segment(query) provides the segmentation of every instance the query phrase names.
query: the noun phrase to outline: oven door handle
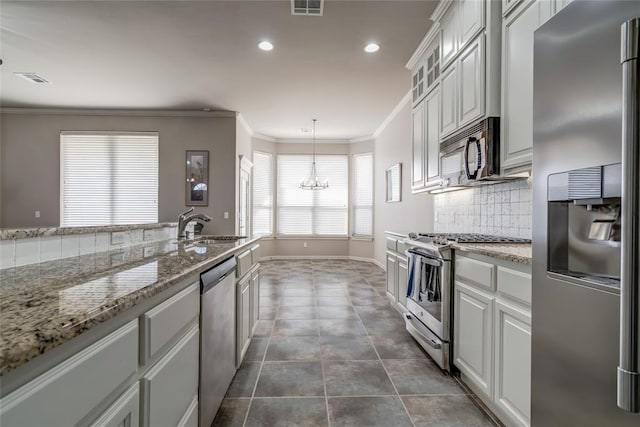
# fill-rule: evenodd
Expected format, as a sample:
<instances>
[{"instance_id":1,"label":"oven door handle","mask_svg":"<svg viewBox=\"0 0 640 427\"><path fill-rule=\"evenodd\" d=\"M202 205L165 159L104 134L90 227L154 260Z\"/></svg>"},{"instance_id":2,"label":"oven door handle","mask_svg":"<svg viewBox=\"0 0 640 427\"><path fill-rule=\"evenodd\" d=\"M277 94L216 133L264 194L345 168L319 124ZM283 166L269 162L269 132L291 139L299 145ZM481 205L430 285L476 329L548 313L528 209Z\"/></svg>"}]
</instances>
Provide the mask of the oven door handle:
<instances>
[{"instance_id":1,"label":"oven door handle","mask_svg":"<svg viewBox=\"0 0 640 427\"><path fill-rule=\"evenodd\" d=\"M442 345L431 338L426 336L418 331L418 330L414 328L414 331L419 334L426 344L427 344L431 347L437 350L442 348ZM405 316L407 320L412 321L413 317L409 313L405 313Z\"/></svg>"}]
</instances>

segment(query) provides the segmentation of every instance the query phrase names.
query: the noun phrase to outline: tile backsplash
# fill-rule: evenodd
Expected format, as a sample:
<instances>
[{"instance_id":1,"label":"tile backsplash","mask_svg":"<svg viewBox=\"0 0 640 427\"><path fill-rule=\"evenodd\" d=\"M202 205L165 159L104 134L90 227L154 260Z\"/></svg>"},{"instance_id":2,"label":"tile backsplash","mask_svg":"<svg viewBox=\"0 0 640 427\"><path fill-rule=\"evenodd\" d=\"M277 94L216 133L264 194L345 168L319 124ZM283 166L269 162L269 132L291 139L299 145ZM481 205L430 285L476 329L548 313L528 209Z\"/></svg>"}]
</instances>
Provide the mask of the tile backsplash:
<instances>
[{"instance_id":1,"label":"tile backsplash","mask_svg":"<svg viewBox=\"0 0 640 427\"><path fill-rule=\"evenodd\" d=\"M506 183L482 186L463 190L439 194L435 196L434 232L457 232L489 234L512 237L531 238L531 187L524 179Z\"/></svg>"}]
</instances>

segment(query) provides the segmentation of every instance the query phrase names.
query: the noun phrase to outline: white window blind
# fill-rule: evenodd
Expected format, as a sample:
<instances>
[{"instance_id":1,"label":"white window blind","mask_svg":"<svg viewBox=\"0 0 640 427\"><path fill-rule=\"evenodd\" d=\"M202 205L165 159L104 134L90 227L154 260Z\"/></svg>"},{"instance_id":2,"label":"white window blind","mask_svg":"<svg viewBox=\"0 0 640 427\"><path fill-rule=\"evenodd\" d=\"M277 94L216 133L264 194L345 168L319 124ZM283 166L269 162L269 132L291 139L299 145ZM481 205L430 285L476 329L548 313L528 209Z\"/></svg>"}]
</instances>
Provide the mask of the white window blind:
<instances>
[{"instance_id":1,"label":"white window blind","mask_svg":"<svg viewBox=\"0 0 640 427\"><path fill-rule=\"evenodd\" d=\"M321 180L328 180L330 188L322 190L304 190L299 188L299 183L309 177L311 171L312 155L277 155L277 219L279 235L340 236L348 236L348 157L344 155L316 155L316 170Z\"/></svg>"},{"instance_id":2,"label":"white window blind","mask_svg":"<svg viewBox=\"0 0 640 427\"><path fill-rule=\"evenodd\" d=\"M353 215L353 236L369 237L373 235L373 153L353 154L353 185L352 189L353 193L352 211Z\"/></svg>"},{"instance_id":3,"label":"white window blind","mask_svg":"<svg viewBox=\"0 0 640 427\"><path fill-rule=\"evenodd\" d=\"M133 133L129 134L89 132L61 132L61 226L87 226L152 223L158 221L158 133Z\"/></svg>"},{"instance_id":4,"label":"white window blind","mask_svg":"<svg viewBox=\"0 0 640 427\"><path fill-rule=\"evenodd\" d=\"M258 236L273 235L273 159L271 154L258 152L253 151L253 235Z\"/></svg>"}]
</instances>

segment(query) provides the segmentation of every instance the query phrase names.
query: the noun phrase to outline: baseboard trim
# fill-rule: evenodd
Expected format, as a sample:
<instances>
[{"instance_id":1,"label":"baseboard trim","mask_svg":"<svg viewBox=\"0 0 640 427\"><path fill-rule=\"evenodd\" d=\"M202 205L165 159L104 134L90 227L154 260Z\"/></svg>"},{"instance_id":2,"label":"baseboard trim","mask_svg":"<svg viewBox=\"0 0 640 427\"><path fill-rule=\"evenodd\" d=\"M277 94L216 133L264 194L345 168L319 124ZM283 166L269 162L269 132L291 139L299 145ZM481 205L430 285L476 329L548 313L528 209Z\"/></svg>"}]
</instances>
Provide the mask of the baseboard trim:
<instances>
[{"instance_id":1,"label":"baseboard trim","mask_svg":"<svg viewBox=\"0 0 640 427\"><path fill-rule=\"evenodd\" d=\"M264 256L260 258L260 261L277 260L302 260L306 259L313 260L320 260L324 259L329 260L334 259L358 261L372 263L380 267L382 267L381 263L374 259L362 257L346 256L315 255L275 255L273 256Z\"/></svg>"}]
</instances>

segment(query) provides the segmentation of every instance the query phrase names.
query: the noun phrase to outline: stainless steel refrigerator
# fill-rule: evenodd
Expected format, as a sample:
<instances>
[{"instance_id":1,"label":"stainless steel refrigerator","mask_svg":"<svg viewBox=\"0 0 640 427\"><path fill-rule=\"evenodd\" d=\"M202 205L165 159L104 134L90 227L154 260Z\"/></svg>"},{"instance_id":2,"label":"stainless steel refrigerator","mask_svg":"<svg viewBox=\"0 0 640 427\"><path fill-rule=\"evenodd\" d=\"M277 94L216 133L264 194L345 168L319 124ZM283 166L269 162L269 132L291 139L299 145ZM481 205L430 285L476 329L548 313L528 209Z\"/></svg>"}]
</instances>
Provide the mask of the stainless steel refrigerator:
<instances>
[{"instance_id":1,"label":"stainless steel refrigerator","mask_svg":"<svg viewBox=\"0 0 640 427\"><path fill-rule=\"evenodd\" d=\"M536 31L534 39L533 224L532 373L532 426L640 426L639 319L640 235L640 141L639 137L640 101L639 71L637 65L639 20L622 27L624 23L640 16L640 1L591 1L575 0Z\"/></svg>"}]
</instances>

